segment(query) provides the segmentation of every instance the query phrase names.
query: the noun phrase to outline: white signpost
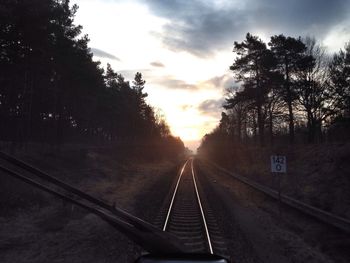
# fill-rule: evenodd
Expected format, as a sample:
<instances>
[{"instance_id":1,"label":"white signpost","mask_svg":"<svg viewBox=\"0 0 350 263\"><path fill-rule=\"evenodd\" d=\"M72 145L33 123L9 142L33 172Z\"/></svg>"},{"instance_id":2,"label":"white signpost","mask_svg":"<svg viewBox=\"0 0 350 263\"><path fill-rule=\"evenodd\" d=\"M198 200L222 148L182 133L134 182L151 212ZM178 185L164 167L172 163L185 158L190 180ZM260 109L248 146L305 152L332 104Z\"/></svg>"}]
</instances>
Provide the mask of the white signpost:
<instances>
[{"instance_id":1,"label":"white signpost","mask_svg":"<svg viewBox=\"0 0 350 263\"><path fill-rule=\"evenodd\" d=\"M271 155L271 172L274 173L286 173L286 156L273 155L272 157Z\"/></svg>"},{"instance_id":2,"label":"white signpost","mask_svg":"<svg viewBox=\"0 0 350 263\"><path fill-rule=\"evenodd\" d=\"M287 171L287 163L286 156L276 155L272 155L271 158L271 172L274 173L286 173ZM279 208L279 212L281 218L281 176L278 176L278 190Z\"/></svg>"}]
</instances>

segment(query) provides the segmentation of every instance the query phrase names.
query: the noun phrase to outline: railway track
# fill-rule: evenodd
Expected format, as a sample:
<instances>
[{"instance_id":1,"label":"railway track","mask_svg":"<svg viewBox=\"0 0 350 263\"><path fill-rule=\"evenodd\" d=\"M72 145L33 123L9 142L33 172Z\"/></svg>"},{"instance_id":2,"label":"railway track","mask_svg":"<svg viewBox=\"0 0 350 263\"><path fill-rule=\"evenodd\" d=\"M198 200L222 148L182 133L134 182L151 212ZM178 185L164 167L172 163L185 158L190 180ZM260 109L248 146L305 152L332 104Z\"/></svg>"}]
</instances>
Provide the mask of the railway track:
<instances>
[{"instance_id":1,"label":"railway track","mask_svg":"<svg viewBox=\"0 0 350 263\"><path fill-rule=\"evenodd\" d=\"M166 201L161 213L156 224L161 227L163 231L170 232L180 239L191 253L206 253L217 254L223 256L227 256L227 251L224 239L219 228L214 215L204 195L201 190L200 185L196 176L194 166L194 158L189 158L182 167L173 190Z\"/></svg>"},{"instance_id":2,"label":"railway track","mask_svg":"<svg viewBox=\"0 0 350 263\"><path fill-rule=\"evenodd\" d=\"M200 196L201 189L196 179L193 162L193 158L187 160L180 171L174 190L169 202L165 202L167 207L164 211L162 219L162 227L157 227L142 220L114 206L104 202L24 162L5 153L0 152L0 173L5 173L43 191L76 205L98 216L105 221L137 243L147 251L156 254L173 254L171 255L194 253L215 254L227 257L227 250L219 228L216 222L214 214L204 196ZM214 255L213 258L219 258Z\"/></svg>"}]
</instances>

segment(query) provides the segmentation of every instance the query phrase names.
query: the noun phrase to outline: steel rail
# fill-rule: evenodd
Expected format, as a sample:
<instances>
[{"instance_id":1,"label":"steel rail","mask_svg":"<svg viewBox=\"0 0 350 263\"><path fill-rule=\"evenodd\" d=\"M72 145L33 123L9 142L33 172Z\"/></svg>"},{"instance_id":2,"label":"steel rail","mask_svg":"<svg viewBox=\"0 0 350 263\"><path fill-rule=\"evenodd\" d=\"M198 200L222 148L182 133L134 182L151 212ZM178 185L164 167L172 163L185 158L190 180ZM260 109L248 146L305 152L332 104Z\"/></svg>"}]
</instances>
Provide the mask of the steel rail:
<instances>
[{"instance_id":1,"label":"steel rail","mask_svg":"<svg viewBox=\"0 0 350 263\"><path fill-rule=\"evenodd\" d=\"M177 199L179 194L178 192L180 183L183 177L183 174L185 169L187 165L191 165L190 170L191 168L191 177L193 182L194 196L194 198L193 196L195 202L198 206L198 220L200 221L205 233L203 233L204 243L206 243L209 250L210 254L214 254L213 249L206 218L205 217L204 211L201 199L199 193L196 178L195 180L195 175L193 163L193 158L189 158L185 163L182 168L178 177L175 188L173 192L170 204L168 209L167 214L163 228L163 231L166 231L168 229L169 223L172 219L171 214L176 210L174 207L175 199ZM190 162L190 164L187 163Z\"/></svg>"},{"instance_id":2,"label":"steel rail","mask_svg":"<svg viewBox=\"0 0 350 263\"><path fill-rule=\"evenodd\" d=\"M179 184L180 181L185 168L189 160L187 160L183 166L179 175L174 192L172 196L171 202L169 207L168 210L165 222L162 230L165 231L166 231L166 229L168 222L172 209L174 201L177 191Z\"/></svg>"},{"instance_id":3,"label":"steel rail","mask_svg":"<svg viewBox=\"0 0 350 263\"><path fill-rule=\"evenodd\" d=\"M213 250L211 242L210 235L208 229L206 220L203 209L201 202L201 201L198 190L196 181L195 176L193 165L193 158L191 161L191 167L192 175L194 183L195 190L197 198L201 213L204 226L206 234L207 241L209 246L210 253L213 254Z\"/></svg>"}]
</instances>

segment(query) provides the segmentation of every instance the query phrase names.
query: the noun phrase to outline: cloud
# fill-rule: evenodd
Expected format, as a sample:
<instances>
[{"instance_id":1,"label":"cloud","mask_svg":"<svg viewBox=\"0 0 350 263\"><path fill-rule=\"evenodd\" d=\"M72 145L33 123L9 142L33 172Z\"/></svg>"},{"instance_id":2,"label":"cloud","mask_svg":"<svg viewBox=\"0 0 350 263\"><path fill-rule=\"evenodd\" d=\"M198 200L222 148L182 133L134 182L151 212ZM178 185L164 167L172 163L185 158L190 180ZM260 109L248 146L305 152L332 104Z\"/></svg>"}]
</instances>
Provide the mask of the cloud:
<instances>
[{"instance_id":1,"label":"cloud","mask_svg":"<svg viewBox=\"0 0 350 263\"><path fill-rule=\"evenodd\" d=\"M181 110L185 111L189 109L193 108L193 105L183 104L185 105L182 105L180 106Z\"/></svg>"},{"instance_id":2,"label":"cloud","mask_svg":"<svg viewBox=\"0 0 350 263\"><path fill-rule=\"evenodd\" d=\"M91 50L95 57L96 56L102 58L106 58L114 60L121 61L119 58L111 54L99 49L95 48L91 48Z\"/></svg>"},{"instance_id":3,"label":"cloud","mask_svg":"<svg viewBox=\"0 0 350 263\"><path fill-rule=\"evenodd\" d=\"M215 89L224 91L229 88L235 85L235 84L231 75L229 74L224 74L220 76L216 76L204 81L199 82L195 84L190 84L184 81L185 80L176 79L171 76L156 77L152 79L152 82L163 86L166 88L175 89L188 90L192 91L203 90Z\"/></svg>"},{"instance_id":4,"label":"cloud","mask_svg":"<svg viewBox=\"0 0 350 263\"><path fill-rule=\"evenodd\" d=\"M169 21L163 28L162 33L158 34L165 46L174 51L185 51L200 57L210 57L217 51L223 49L231 50L234 40L241 41L247 32L255 34L264 34L268 37L274 34L284 33L285 35L302 36L307 34L315 36L319 38L324 38L335 25L346 22L350 8L350 0L321 0L317 1L299 0L290 1L272 0L220 1L221 5L216 1L202 1L198 0L194 1L182 0L150 0L144 1L149 6L149 10L158 16L168 19Z\"/></svg>"},{"instance_id":5,"label":"cloud","mask_svg":"<svg viewBox=\"0 0 350 263\"><path fill-rule=\"evenodd\" d=\"M200 90L216 90L224 92L228 89L236 85L231 75L229 74L224 74L220 76L215 76L207 80L198 82L194 84L190 84L183 80L177 79L171 76L164 76L160 77L150 76L150 82L163 86L165 88L177 90L199 91Z\"/></svg>"},{"instance_id":6,"label":"cloud","mask_svg":"<svg viewBox=\"0 0 350 263\"><path fill-rule=\"evenodd\" d=\"M215 88L220 88L224 91L230 88L235 85L233 78L231 74L224 74L220 76L216 76L204 82L208 85L210 85Z\"/></svg>"},{"instance_id":7,"label":"cloud","mask_svg":"<svg viewBox=\"0 0 350 263\"><path fill-rule=\"evenodd\" d=\"M152 78L152 72L150 69L140 68L138 69L134 69L130 70L128 69L117 71L120 74L127 80L133 80L135 76L136 73L139 72L142 74L143 79L147 80L146 81L147 84L148 82L148 80Z\"/></svg>"},{"instance_id":8,"label":"cloud","mask_svg":"<svg viewBox=\"0 0 350 263\"><path fill-rule=\"evenodd\" d=\"M212 99L208 99L200 103L197 108L202 115L206 115L213 116L217 117L222 111L223 110L222 106L224 102L224 99L220 99L216 100Z\"/></svg>"},{"instance_id":9,"label":"cloud","mask_svg":"<svg viewBox=\"0 0 350 263\"><path fill-rule=\"evenodd\" d=\"M149 64L155 67L165 67L165 65L163 63L156 61L152 62Z\"/></svg>"},{"instance_id":10,"label":"cloud","mask_svg":"<svg viewBox=\"0 0 350 263\"><path fill-rule=\"evenodd\" d=\"M238 33L243 36L245 31L241 26L244 18L240 13L234 10L221 10L219 13L217 10L194 4L190 7L191 3L198 3L196 2L188 1L186 5L190 11L186 12L181 11L173 13L179 13L178 17L170 16L171 21L165 25L164 24L162 33L155 35L159 37L165 46L171 50L176 51L185 51L199 57L205 58L213 56L215 52L223 48L230 50L234 39L234 35Z\"/></svg>"},{"instance_id":11,"label":"cloud","mask_svg":"<svg viewBox=\"0 0 350 263\"><path fill-rule=\"evenodd\" d=\"M198 86L193 84L190 84L184 81L185 80L175 79L170 76L163 76L165 77L156 78L152 81L153 83L161 85L165 87L166 88L172 89L185 90L194 91L198 89Z\"/></svg>"}]
</instances>

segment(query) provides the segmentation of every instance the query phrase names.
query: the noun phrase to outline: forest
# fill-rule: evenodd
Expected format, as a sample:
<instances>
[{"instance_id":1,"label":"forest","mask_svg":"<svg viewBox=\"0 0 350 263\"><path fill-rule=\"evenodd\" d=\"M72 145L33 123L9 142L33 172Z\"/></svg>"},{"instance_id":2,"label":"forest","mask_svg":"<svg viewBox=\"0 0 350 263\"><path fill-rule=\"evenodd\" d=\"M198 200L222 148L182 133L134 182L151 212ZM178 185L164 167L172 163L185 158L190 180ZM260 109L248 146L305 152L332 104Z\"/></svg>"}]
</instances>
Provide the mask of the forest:
<instances>
[{"instance_id":1,"label":"forest","mask_svg":"<svg viewBox=\"0 0 350 263\"><path fill-rule=\"evenodd\" d=\"M146 82L140 72L135 72L135 77L131 83L109 65L104 69L99 62L93 61L93 55L88 45L89 41L88 35L82 35L82 26L74 24L74 17L79 7L70 5L69 0L25 0L21 1L3 0L0 5L0 123L0 142L15 148L26 146L30 143L39 143L59 147L65 143L114 143L128 146L138 145L167 147L175 155L183 151L184 146L181 140L172 136L165 120L146 100L147 94L144 90Z\"/></svg>"},{"instance_id":2,"label":"forest","mask_svg":"<svg viewBox=\"0 0 350 263\"><path fill-rule=\"evenodd\" d=\"M234 41L234 49L235 59L229 70L233 73L234 85L227 92L220 123L215 130L205 136L202 141L199 152L217 157L223 154L223 150L232 151L239 146L248 145L262 148L277 145L285 145L316 144L334 141L347 141L350 137L350 47L349 43L341 50L331 56L325 47L312 37L296 38L281 34L272 36L267 44L257 36L247 33L245 40L240 43Z\"/></svg>"}]
</instances>

